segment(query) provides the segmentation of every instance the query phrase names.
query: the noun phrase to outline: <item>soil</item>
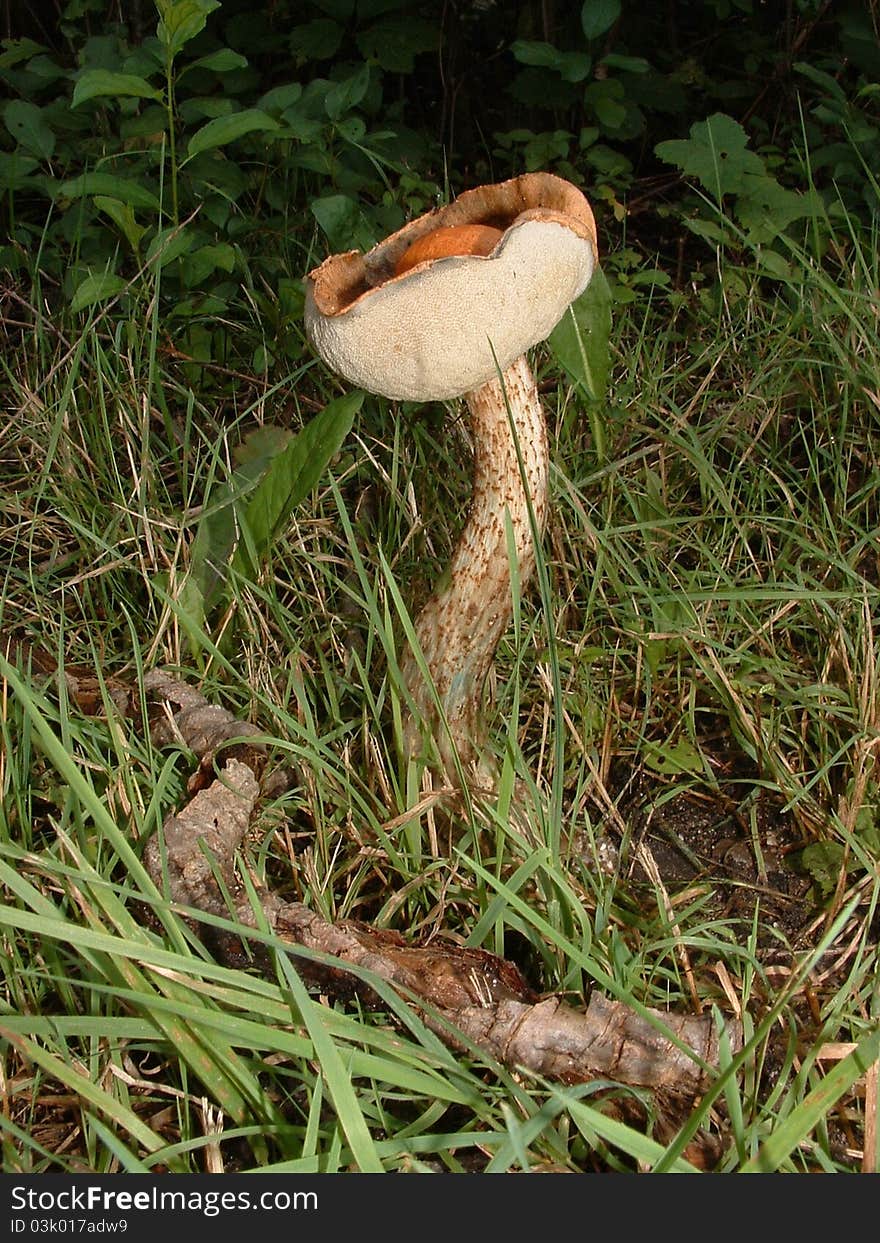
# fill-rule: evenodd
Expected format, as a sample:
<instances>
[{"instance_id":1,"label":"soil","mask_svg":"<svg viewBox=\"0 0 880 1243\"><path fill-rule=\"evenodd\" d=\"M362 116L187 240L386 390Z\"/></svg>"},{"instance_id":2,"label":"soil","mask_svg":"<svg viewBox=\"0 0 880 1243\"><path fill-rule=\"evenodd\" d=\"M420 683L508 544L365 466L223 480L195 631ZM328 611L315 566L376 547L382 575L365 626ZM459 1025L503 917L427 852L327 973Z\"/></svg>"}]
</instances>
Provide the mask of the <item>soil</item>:
<instances>
[{"instance_id":1,"label":"soil","mask_svg":"<svg viewBox=\"0 0 880 1243\"><path fill-rule=\"evenodd\" d=\"M670 896L697 883L710 885L705 915L735 921L750 931L757 911L759 948L788 947L785 952L805 946L819 912L810 876L798 871L796 860L805 842L797 825L768 801L756 802L753 816L747 817L709 802L684 794L636 814L629 877L634 884L651 883L649 872L651 859Z\"/></svg>"}]
</instances>

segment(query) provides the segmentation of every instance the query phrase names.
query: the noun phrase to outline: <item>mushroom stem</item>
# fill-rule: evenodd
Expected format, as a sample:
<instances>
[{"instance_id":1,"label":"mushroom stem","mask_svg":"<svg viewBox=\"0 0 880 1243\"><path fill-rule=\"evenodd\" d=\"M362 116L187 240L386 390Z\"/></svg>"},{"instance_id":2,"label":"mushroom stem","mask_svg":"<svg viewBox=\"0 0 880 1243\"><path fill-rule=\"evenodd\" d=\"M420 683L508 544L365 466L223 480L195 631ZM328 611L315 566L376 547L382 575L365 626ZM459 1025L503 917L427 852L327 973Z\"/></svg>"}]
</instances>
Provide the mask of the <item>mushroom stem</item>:
<instances>
[{"instance_id":1,"label":"mushroom stem","mask_svg":"<svg viewBox=\"0 0 880 1243\"><path fill-rule=\"evenodd\" d=\"M525 586L534 568L535 555L530 508L539 534L543 529L546 511L549 458L545 420L535 381L525 356L519 357L498 377L467 394L474 449L474 488L471 509L442 583L420 612L414 625L418 643L448 725L448 732L439 724L435 700L413 653L408 650L402 661L402 673L416 705L416 716L406 722L404 740L407 753L414 756L422 753L426 735L434 739L444 771L452 777L455 772L454 752L465 765L478 759L482 744L481 712L483 687L499 640L512 618L512 582L506 523L509 516L520 586Z\"/></svg>"}]
</instances>

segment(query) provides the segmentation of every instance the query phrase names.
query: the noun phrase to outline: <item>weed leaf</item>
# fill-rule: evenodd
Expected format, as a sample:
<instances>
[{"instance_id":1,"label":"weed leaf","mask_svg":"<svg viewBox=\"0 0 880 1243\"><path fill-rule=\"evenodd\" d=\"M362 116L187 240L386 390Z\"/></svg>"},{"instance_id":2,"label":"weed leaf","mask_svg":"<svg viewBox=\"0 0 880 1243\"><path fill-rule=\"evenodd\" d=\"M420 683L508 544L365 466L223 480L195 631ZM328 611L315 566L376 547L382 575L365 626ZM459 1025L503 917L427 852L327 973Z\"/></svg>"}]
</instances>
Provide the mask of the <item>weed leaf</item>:
<instances>
[{"instance_id":1,"label":"weed leaf","mask_svg":"<svg viewBox=\"0 0 880 1243\"><path fill-rule=\"evenodd\" d=\"M592 65L592 59L588 54L581 52L563 52L546 42L518 40L511 45L511 51L519 62L526 65L549 68L559 73L564 81L575 83L583 80L589 75Z\"/></svg>"},{"instance_id":2,"label":"weed leaf","mask_svg":"<svg viewBox=\"0 0 880 1243\"><path fill-rule=\"evenodd\" d=\"M88 172L63 182L58 189L58 198L72 200L85 196L98 195L110 197L132 206L152 210L158 210L159 202L155 195L138 182L121 177L111 173L97 172Z\"/></svg>"},{"instance_id":3,"label":"weed leaf","mask_svg":"<svg viewBox=\"0 0 880 1243\"><path fill-rule=\"evenodd\" d=\"M192 581L195 590L183 603L184 610L200 623L218 601L225 583L229 562L239 535L238 515L246 495L251 492L274 458L278 456L292 439L291 432L268 424L249 435L238 449L236 468L229 483L210 490L191 550Z\"/></svg>"},{"instance_id":4,"label":"weed leaf","mask_svg":"<svg viewBox=\"0 0 880 1243\"><path fill-rule=\"evenodd\" d=\"M659 158L678 167L687 176L695 178L718 202L727 194L738 194L746 188L747 174L765 175L765 166L760 157L748 149L748 135L742 126L726 114L716 113L703 122L696 123L691 127L689 139L662 142L656 145L655 151Z\"/></svg>"},{"instance_id":5,"label":"weed leaf","mask_svg":"<svg viewBox=\"0 0 880 1243\"><path fill-rule=\"evenodd\" d=\"M603 34L610 28L619 17L621 12L621 0L586 0L581 11L581 24L585 37L589 40L594 39Z\"/></svg>"},{"instance_id":6,"label":"weed leaf","mask_svg":"<svg viewBox=\"0 0 880 1243\"><path fill-rule=\"evenodd\" d=\"M101 69L94 69L84 72L77 82L73 92L72 105L74 107L95 97L131 97L148 98L160 101L163 97L161 92L140 76Z\"/></svg>"},{"instance_id":7,"label":"weed leaf","mask_svg":"<svg viewBox=\"0 0 880 1243\"><path fill-rule=\"evenodd\" d=\"M54 134L44 120L42 109L31 103L21 100L14 100L7 104L3 114L4 123L12 138L24 149L42 159L50 159L55 147Z\"/></svg>"},{"instance_id":8,"label":"weed leaf","mask_svg":"<svg viewBox=\"0 0 880 1243\"><path fill-rule=\"evenodd\" d=\"M209 70L216 73L223 73L245 68L249 64L245 57L229 48L221 48L188 64L185 69L181 71L180 77L191 70L200 69Z\"/></svg>"},{"instance_id":9,"label":"weed leaf","mask_svg":"<svg viewBox=\"0 0 880 1243\"><path fill-rule=\"evenodd\" d=\"M250 496L240 518L249 540L239 545L233 564L238 571L246 572L250 567L250 552L261 555L268 549L276 533L292 512L310 493L344 440L362 403L364 394L358 390L331 401L318 415L273 458L261 480Z\"/></svg>"},{"instance_id":10,"label":"weed leaf","mask_svg":"<svg viewBox=\"0 0 880 1243\"><path fill-rule=\"evenodd\" d=\"M208 15L220 6L220 0L157 0L157 5L160 15L156 33L160 43L166 48L168 56L172 59L197 35L204 29Z\"/></svg>"},{"instance_id":11,"label":"weed leaf","mask_svg":"<svg viewBox=\"0 0 880 1243\"><path fill-rule=\"evenodd\" d=\"M609 368L609 339L611 327L611 295L608 283L601 269L597 269L585 291L569 308L549 338L549 345L556 359L575 383L585 391L590 400L599 402L604 398Z\"/></svg>"},{"instance_id":12,"label":"weed leaf","mask_svg":"<svg viewBox=\"0 0 880 1243\"><path fill-rule=\"evenodd\" d=\"M224 146L251 132L279 129L278 122L260 109L251 108L226 116L216 117L209 121L192 136L188 145L188 154L190 158L204 151Z\"/></svg>"},{"instance_id":13,"label":"weed leaf","mask_svg":"<svg viewBox=\"0 0 880 1243\"><path fill-rule=\"evenodd\" d=\"M86 309L98 303L106 301L115 296L128 284L125 279L113 273L104 272L87 276L77 288L71 301L71 310L77 312Z\"/></svg>"}]
</instances>

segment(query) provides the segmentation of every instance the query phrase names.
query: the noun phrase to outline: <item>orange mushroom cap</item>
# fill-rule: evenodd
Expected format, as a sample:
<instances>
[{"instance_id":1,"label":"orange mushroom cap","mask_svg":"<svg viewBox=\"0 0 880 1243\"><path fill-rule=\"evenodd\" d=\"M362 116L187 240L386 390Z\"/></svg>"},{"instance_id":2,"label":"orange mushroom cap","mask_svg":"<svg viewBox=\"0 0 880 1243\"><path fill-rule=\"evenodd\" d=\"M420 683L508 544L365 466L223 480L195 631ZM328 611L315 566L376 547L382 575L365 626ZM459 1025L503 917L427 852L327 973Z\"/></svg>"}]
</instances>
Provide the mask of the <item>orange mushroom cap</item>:
<instances>
[{"instance_id":1,"label":"orange mushroom cap","mask_svg":"<svg viewBox=\"0 0 880 1243\"><path fill-rule=\"evenodd\" d=\"M549 173L534 173L467 191L450 204L410 221L365 254L353 250L331 256L309 273L306 285L305 322L310 341L329 367L356 385L393 399L410 401L449 400L479 388L548 335L589 282L597 262L595 221L586 198L574 185Z\"/></svg>"}]
</instances>

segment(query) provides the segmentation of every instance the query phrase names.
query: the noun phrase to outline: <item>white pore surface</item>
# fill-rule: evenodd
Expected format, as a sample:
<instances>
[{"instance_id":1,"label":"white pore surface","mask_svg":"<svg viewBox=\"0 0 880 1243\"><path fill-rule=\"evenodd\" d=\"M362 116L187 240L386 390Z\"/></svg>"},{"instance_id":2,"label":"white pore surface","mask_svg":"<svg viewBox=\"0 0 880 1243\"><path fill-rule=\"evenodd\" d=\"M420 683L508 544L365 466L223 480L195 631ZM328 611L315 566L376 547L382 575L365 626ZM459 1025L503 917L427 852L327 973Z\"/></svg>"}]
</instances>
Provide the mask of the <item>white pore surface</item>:
<instances>
[{"instance_id":1,"label":"white pore surface","mask_svg":"<svg viewBox=\"0 0 880 1243\"><path fill-rule=\"evenodd\" d=\"M308 288L305 312L306 329L316 349L333 370L358 387L394 399L416 401L453 399L480 386L552 332L569 305L588 285L596 263L594 246L560 222L528 220L510 226L492 256L452 256L427 263L368 291L336 315L321 315Z\"/></svg>"}]
</instances>

